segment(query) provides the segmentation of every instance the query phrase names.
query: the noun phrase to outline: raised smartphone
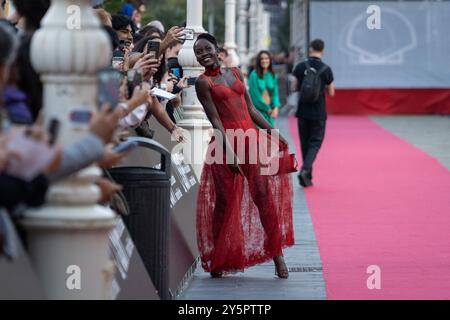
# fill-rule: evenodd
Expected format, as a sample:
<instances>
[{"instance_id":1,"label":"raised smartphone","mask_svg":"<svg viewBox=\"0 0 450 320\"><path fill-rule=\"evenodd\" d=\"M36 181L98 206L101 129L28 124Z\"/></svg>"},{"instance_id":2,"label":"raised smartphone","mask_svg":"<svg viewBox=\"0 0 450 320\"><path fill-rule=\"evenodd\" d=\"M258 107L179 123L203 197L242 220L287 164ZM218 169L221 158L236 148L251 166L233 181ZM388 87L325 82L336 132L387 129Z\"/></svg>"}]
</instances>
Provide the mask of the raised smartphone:
<instances>
[{"instance_id":1,"label":"raised smartphone","mask_svg":"<svg viewBox=\"0 0 450 320\"><path fill-rule=\"evenodd\" d=\"M118 105L120 96L120 88L122 84L123 80L123 73L113 68L105 68L107 69L102 69L97 72L98 88L98 94L97 99L99 109L105 104L109 104L113 110Z\"/></svg>"},{"instance_id":2,"label":"raised smartphone","mask_svg":"<svg viewBox=\"0 0 450 320\"><path fill-rule=\"evenodd\" d=\"M147 42L147 54L151 54L150 55L152 59L157 59L159 58L160 46L160 42L151 40Z\"/></svg>"}]
</instances>

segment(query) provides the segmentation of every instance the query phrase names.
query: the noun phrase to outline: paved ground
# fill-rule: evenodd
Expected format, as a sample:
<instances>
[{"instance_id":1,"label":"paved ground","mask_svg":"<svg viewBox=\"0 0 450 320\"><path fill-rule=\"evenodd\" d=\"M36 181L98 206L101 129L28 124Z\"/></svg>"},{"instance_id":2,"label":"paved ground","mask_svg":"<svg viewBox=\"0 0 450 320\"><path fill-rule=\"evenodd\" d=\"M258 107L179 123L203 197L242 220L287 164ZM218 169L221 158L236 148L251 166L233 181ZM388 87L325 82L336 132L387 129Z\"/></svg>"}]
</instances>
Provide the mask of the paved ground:
<instances>
[{"instance_id":1,"label":"paved ground","mask_svg":"<svg viewBox=\"0 0 450 320\"><path fill-rule=\"evenodd\" d=\"M383 127L399 137L409 142L438 160L447 168L450 170L450 116L437 116L407 116L373 117L371 118Z\"/></svg>"},{"instance_id":2,"label":"paved ground","mask_svg":"<svg viewBox=\"0 0 450 320\"><path fill-rule=\"evenodd\" d=\"M226 277L222 279L212 279L200 267L197 271L190 286L179 299L188 300L252 300L319 299L326 299L326 294L322 271L322 267L310 215L306 203L302 189L298 186L296 177L294 175L294 221L296 245L285 252L287 264L291 271L289 279L285 280L279 279L274 276L274 270L273 262L251 268L242 273ZM287 119L283 118L278 124L284 137L289 138Z\"/></svg>"}]
</instances>

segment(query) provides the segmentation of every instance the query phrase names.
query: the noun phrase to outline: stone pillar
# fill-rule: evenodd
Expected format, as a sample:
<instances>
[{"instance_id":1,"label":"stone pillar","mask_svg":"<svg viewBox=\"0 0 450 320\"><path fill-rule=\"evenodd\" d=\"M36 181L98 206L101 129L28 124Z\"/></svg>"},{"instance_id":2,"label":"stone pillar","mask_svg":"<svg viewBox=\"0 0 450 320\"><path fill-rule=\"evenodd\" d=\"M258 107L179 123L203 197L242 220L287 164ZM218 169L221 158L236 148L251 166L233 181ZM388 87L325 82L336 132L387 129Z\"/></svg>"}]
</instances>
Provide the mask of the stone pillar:
<instances>
[{"instance_id":1,"label":"stone pillar","mask_svg":"<svg viewBox=\"0 0 450 320\"><path fill-rule=\"evenodd\" d=\"M194 170L198 178L200 179L207 148L210 138L210 131L212 127L206 116L203 108L196 95L195 87L191 87L183 90L182 102L183 114L184 119L179 122L179 126L187 130L190 134L190 140L183 148L183 152L186 160L193 165ZM187 0L187 24L186 29L194 29L194 39L186 41L179 55L179 62L183 68L185 76L198 77L205 69L198 63L193 50L194 43L200 33L206 33L202 25L203 0Z\"/></svg>"}]
</instances>

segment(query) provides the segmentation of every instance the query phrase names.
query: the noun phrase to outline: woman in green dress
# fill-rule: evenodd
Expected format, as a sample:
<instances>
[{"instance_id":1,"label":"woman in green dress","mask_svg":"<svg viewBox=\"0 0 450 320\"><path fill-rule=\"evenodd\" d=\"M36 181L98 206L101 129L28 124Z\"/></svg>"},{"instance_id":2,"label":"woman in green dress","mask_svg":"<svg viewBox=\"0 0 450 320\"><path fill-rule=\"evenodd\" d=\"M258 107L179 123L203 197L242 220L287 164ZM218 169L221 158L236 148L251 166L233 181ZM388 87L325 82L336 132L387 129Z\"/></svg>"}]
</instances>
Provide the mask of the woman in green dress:
<instances>
[{"instance_id":1,"label":"woman in green dress","mask_svg":"<svg viewBox=\"0 0 450 320\"><path fill-rule=\"evenodd\" d=\"M271 54L267 51L262 51L257 55L255 69L252 71L249 78L249 93L256 108L273 127L278 116L280 105L278 86L278 80L273 70Z\"/></svg>"}]
</instances>

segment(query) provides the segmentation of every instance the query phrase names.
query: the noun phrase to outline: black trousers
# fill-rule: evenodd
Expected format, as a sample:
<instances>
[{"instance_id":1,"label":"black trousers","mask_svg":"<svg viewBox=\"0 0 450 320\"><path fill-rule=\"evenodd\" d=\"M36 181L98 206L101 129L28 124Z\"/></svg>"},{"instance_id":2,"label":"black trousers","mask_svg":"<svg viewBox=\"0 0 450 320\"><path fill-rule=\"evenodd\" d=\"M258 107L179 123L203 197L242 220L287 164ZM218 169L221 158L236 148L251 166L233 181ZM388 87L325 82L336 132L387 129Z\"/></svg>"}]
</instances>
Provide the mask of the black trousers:
<instances>
[{"instance_id":1,"label":"black trousers","mask_svg":"<svg viewBox=\"0 0 450 320\"><path fill-rule=\"evenodd\" d=\"M313 164L322 145L325 136L326 126L326 120L312 120L298 117L298 121L299 133L300 137L302 154L303 162L302 170L306 170L310 173L310 177L312 177Z\"/></svg>"}]
</instances>

